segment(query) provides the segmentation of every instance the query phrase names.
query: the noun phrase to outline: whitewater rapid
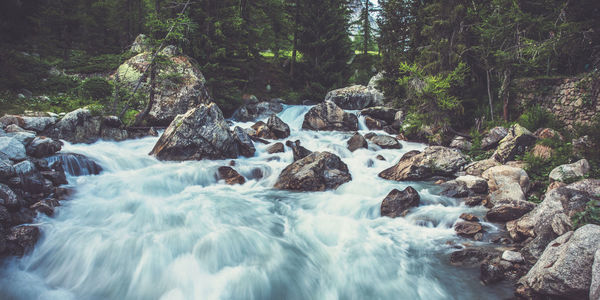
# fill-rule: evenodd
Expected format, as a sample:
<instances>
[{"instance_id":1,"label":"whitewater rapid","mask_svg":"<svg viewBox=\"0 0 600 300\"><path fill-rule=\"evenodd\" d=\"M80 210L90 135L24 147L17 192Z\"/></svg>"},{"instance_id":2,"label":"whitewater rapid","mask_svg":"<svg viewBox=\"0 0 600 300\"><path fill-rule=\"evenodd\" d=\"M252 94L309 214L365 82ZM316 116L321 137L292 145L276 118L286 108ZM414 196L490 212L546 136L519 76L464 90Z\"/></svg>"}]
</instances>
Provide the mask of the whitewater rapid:
<instances>
[{"instance_id":1,"label":"whitewater rapid","mask_svg":"<svg viewBox=\"0 0 600 300\"><path fill-rule=\"evenodd\" d=\"M431 183L397 182L384 180L376 176L380 171L393 165L406 151L423 149L424 145L404 142L402 150L382 150L373 145L350 153L345 146L350 133L300 131L307 106L289 106L278 116L292 128L291 140L300 139L303 146L313 151L329 151L340 156L349 167L353 180L334 191L320 192L288 192L271 189L282 169L293 161L291 150L287 148L285 153L267 154L268 145L256 144L257 152L253 158L236 158L234 168L249 180L243 185L230 186L216 179L217 167L230 164L230 160L215 161L161 162L147 155L158 138L154 137L118 142L99 141L93 144L65 144L62 151L83 154L98 162L104 169L99 175L69 177L69 184L76 191L70 200L63 201L53 217L39 216L36 220L42 235L33 251L21 258L6 259L0 269L0 299L501 299L510 295L510 287L499 285L485 287L480 284L478 270L453 267L448 262L448 254L455 250L451 245L466 242L455 235L452 226L464 211L483 217L486 209L466 207L454 199L437 196L438 189ZM381 202L393 188L402 189L410 185L418 189L422 203L403 218L381 218L379 210ZM235 123L248 128L253 123ZM387 161L374 159L380 153ZM361 131L365 133L364 121L361 117ZM488 232L495 229L487 224Z\"/></svg>"}]
</instances>

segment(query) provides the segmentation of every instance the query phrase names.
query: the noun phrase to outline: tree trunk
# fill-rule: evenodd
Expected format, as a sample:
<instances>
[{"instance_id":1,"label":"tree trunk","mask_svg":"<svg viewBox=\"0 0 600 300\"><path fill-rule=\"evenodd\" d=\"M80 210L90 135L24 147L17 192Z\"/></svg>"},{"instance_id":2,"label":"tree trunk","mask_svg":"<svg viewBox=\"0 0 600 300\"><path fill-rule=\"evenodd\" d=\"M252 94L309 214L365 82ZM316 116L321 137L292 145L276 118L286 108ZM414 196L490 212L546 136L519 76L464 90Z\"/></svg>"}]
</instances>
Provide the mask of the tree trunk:
<instances>
[{"instance_id":1,"label":"tree trunk","mask_svg":"<svg viewBox=\"0 0 600 300\"><path fill-rule=\"evenodd\" d=\"M293 37L293 41L292 58L290 66L290 77L293 78L294 76L294 70L296 62L297 55L297 51L298 29L299 7L298 8L299 1L297 0L295 2L294 28Z\"/></svg>"},{"instance_id":2,"label":"tree trunk","mask_svg":"<svg viewBox=\"0 0 600 300\"><path fill-rule=\"evenodd\" d=\"M369 4L370 0L365 0L365 7L363 15L363 34L364 32L363 41L363 54L366 56L368 53L368 48L370 36L370 32L369 13Z\"/></svg>"},{"instance_id":3,"label":"tree trunk","mask_svg":"<svg viewBox=\"0 0 600 300\"><path fill-rule=\"evenodd\" d=\"M147 115L151 109L154 104L155 100L156 72L156 64L153 62L150 67L150 83L149 100L144 110L137 115L134 124L135 126L139 126Z\"/></svg>"},{"instance_id":4,"label":"tree trunk","mask_svg":"<svg viewBox=\"0 0 600 300\"><path fill-rule=\"evenodd\" d=\"M501 86L499 94L501 100L502 98L503 102L503 117L505 121L509 121L509 104L510 98L509 89L511 78L511 74L510 70L505 70L503 73L503 77Z\"/></svg>"},{"instance_id":5,"label":"tree trunk","mask_svg":"<svg viewBox=\"0 0 600 300\"><path fill-rule=\"evenodd\" d=\"M490 74L491 70L487 68L486 72L487 86L487 90L489 103L491 119L493 122L494 118L493 105L493 101L491 92L490 83Z\"/></svg>"}]
</instances>

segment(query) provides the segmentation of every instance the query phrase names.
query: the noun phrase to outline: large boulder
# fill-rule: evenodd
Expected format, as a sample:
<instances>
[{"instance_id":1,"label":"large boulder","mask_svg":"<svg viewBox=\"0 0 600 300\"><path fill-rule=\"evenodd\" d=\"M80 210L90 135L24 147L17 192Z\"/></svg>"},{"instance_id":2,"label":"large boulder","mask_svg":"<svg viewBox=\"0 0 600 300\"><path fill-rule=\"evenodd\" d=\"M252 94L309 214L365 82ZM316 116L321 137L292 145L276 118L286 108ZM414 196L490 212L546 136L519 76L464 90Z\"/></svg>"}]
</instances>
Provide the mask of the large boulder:
<instances>
[{"instance_id":1,"label":"large boulder","mask_svg":"<svg viewBox=\"0 0 600 300\"><path fill-rule=\"evenodd\" d=\"M26 160L21 162L14 165L13 167L20 180L21 189L27 192L34 194L45 192L46 190L45 180L41 174L39 170L34 163L28 160Z\"/></svg>"},{"instance_id":2,"label":"large boulder","mask_svg":"<svg viewBox=\"0 0 600 300\"><path fill-rule=\"evenodd\" d=\"M360 85L353 85L353 86L342 88L328 92L325 98L325 101L332 101L342 108L352 110L359 110L371 106L379 106L383 105L384 95L374 88Z\"/></svg>"},{"instance_id":3,"label":"large boulder","mask_svg":"<svg viewBox=\"0 0 600 300\"><path fill-rule=\"evenodd\" d=\"M368 143L364 137L359 133L357 131L347 142L347 148L352 152L362 148L367 149L368 147Z\"/></svg>"},{"instance_id":4,"label":"large boulder","mask_svg":"<svg viewBox=\"0 0 600 300\"><path fill-rule=\"evenodd\" d=\"M103 169L100 165L93 160L81 154L71 153L58 153L54 155L46 158L49 165L53 165L54 163L58 162L62 165L64 172L72 176L95 175L99 174Z\"/></svg>"},{"instance_id":5,"label":"large boulder","mask_svg":"<svg viewBox=\"0 0 600 300\"><path fill-rule=\"evenodd\" d=\"M398 140L393 137L386 135L375 135L377 136L370 137L369 140L370 141L374 144L382 148L383 149L400 149L403 147L402 146Z\"/></svg>"},{"instance_id":6,"label":"large boulder","mask_svg":"<svg viewBox=\"0 0 600 300\"><path fill-rule=\"evenodd\" d=\"M592 269L592 278L590 288L589 299L600 299L600 250L596 250L594 257L594 261Z\"/></svg>"},{"instance_id":7,"label":"large boulder","mask_svg":"<svg viewBox=\"0 0 600 300\"><path fill-rule=\"evenodd\" d=\"M459 150L438 146L431 146L426 148L423 152L411 151L405 154L396 165L379 173L379 177L386 179L399 181L416 180L423 180L428 179L434 176L451 176L467 163L466 157Z\"/></svg>"},{"instance_id":8,"label":"large boulder","mask_svg":"<svg viewBox=\"0 0 600 300\"><path fill-rule=\"evenodd\" d=\"M496 222L504 222L513 220L517 219L521 217L535 208L536 206L535 204L528 201L516 200L512 200L499 203L495 205L486 213L486 217L489 221Z\"/></svg>"},{"instance_id":9,"label":"large boulder","mask_svg":"<svg viewBox=\"0 0 600 300\"><path fill-rule=\"evenodd\" d=\"M360 114L364 116L368 116L376 119L385 121L388 124L392 124L395 120L396 115L399 111L396 109L390 108L382 106L378 106L376 107L372 107L366 108L361 110Z\"/></svg>"},{"instance_id":10,"label":"large boulder","mask_svg":"<svg viewBox=\"0 0 600 300\"><path fill-rule=\"evenodd\" d=\"M410 186L401 191L397 189L393 189L385 198L382 202L380 209L381 216L385 216L393 218L400 216L404 216L411 207L415 207L419 205L420 201L420 197L417 191Z\"/></svg>"},{"instance_id":11,"label":"large boulder","mask_svg":"<svg viewBox=\"0 0 600 300\"><path fill-rule=\"evenodd\" d=\"M53 139L41 136L37 136L27 147L26 150L28 155L38 158L40 158L52 155L60 150L62 146L62 142Z\"/></svg>"},{"instance_id":12,"label":"large boulder","mask_svg":"<svg viewBox=\"0 0 600 300\"><path fill-rule=\"evenodd\" d=\"M40 233L38 227L34 226L15 226L10 229L6 237L6 252L10 255L21 256L27 252L27 251L31 250L39 238Z\"/></svg>"},{"instance_id":13,"label":"large boulder","mask_svg":"<svg viewBox=\"0 0 600 300\"><path fill-rule=\"evenodd\" d=\"M127 131L122 129L122 125L117 117L106 117L94 116L88 108L81 108L68 113L58 122L45 131L43 135L57 139L62 139L74 143L91 143L96 141L101 138L111 140L125 140L128 136Z\"/></svg>"},{"instance_id":14,"label":"large boulder","mask_svg":"<svg viewBox=\"0 0 600 300\"><path fill-rule=\"evenodd\" d=\"M358 118L353 114L346 112L333 102L329 101L324 102L319 104L310 109L306 114L301 128L308 130L327 131L358 131Z\"/></svg>"},{"instance_id":15,"label":"large boulder","mask_svg":"<svg viewBox=\"0 0 600 300\"><path fill-rule=\"evenodd\" d=\"M177 115L186 113L190 109L200 104L207 104L212 100L205 85L206 81L199 68L192 58L185 56L165 52L167 63L158 64L155 78L154 97L154 101L147 115L145 120L148 125L159 126L167 126ZM148 52L142 52L128 60L119 67L113 76L121 81L126 88L133 90L141 78L145 76L142 80L142 84L139 90L146 94L150 94L150 81L149 70L145 75L144 72L151 62L152 58L152 53Z\"/></svg>"},{"instance_id":16,"label":"large boulder","mask_svg":"<svg viewBox=\"0 0 600 300\"><path fill-rule=\"evenodd\" d=\"M472 147L472 143L466 138L461 136L456 136L451 142L449 146L452 148L455 148L464 151L470 151Z\"/></svg>"},{"instance_id":17,"label":"large boulder","mask_svg":"<svg viewBox=\"0 0 600 300\"><path fill-rule=\"evenodd\" d=\"M143 34L139 34L135 39L130 49L131 52L135 53L139 53L148 52L152 50L150 38Z\"/></svg>"},{"instance_id":18,"label":"large boulder","mask_svg":"<svg viewBox=\"0 0 600 300\"><path fill-rule=\"evenodd\" d=\"M274 187L283 190L308 191L322 191L336 189L344 183L349 182L352 178L345 163L337 156L329 152L314 152L306 157L296 161L284 169L280 175Z\"/></svg>"},{"instance_id":19,"label":"large boulder","mask_svg":"<svg viewBox=\"0 0 600 300\"><path fill-rule=\"evenodd\" d=\"M466 188L467 188L473 192L473 193L480 194L486 193L488 190L488 186L487 181L483 178L475 176L469 175L464 175L456 178L454 181L460 184L464 184Z\"/></svg>"},{"instance_id":20,"label":"large boulder","mask_svg":"<svg viewBox=\"0 0 600 300\"><path fill-rule=\"evenodd\" d=\"M237 142L240 153L242 155L246 157L253 157L256 151L254 144L251 139L249 135L247 134L245 130L238 126L236 126L233 131L233 135L236 142Z\"/></svg>"},{"instance_id":21,"label":"large boulder","mask_svg":"<svg viewBox=\"0 0 600 300\"><path fill-rule=\"evenodd\" d=\"M189 110L186 114L177 116L165 131L149 154L155 156L160 160L172 160L179 161L188 160L217 159L236 158L239 154L239 147L225 120L219 108L213 103L206 105L201 105L195 108Z\"/></svg>"},{"instance_id":22,"label":"large boulder","mask_svg":"<svg viewBox=\"0 0 600 300\"><path fill-rule=\"evenodd\" d=\"M491 129L490 130L483 138L481 142L481 148L484 150L488 150L493 148L496 147L501 140L508 135L508 129L500 126L499 127L495 127Z\"/></svg>"},{"instance_id":23,"label":"large boulder","mask_svg":"<svg viewBox=\"0 0 600 300\"><path fill-rule=\"evenodd\" d=\"M481 176L487 180L490 193L490 201L494 204L513 201L517 200L521 201L525 201L526 199L525 195L529 189L530 184L528 174L522 169L503 165L490 168L484 172Z\"/></svg>"},{"instance_id":24,"label":"large boulder","mask_svg":"<svg viewBox=\"0 0 600 300\"><path fill-rule=\"evenodd\" d=\"M283 106L280 102L273 101L266 102L248 103L239 107L233 114L232 118L237 121L243 122L247 122L252 121L266 117L283 111Z\"/></svg>"},{"instance_id":25,"label":"large boulder","mask_svg":"<svg viewBox=\"0 0 600 300\"><path fill-rule=\"evenodd\" d=\"M586 159L582 159L574 163L570 164L561 165L552 170L549 175L549 178L554 181L559 181L564 182L569 181L575 179L579 179L585 176L589 173L590 169L590 165Z\"/></svg>"},{"instance_id":26,"label":"large boulder","mask_svg":"<svg viewBox=\"0 0 600 300\"><path fill-rule=\"evenodd\" d=\"M508 134L499 142L499 145L494 154L493 157L497 160L503 163L514 159L516 155L524 154L528 147L532 146L536 142L536 137L528 130L524 127L520 126L519 124L515 124L508 130Z\"/></svg>"},{"instance_id":27,"label":"large boulder","mask_svg":"<svg viewBox=\"0 0 600 300\"><path fill-rule=\"evenodd\" d=\"M0 124L5 126L15 125L26 130L29 130L37 132L41 132L50 126L57 122L55 117L45 116L34 117L28 116L10 115L6 115L0 118Z\"/></svg>"},{"instance_id":28,"label":"large boulder","mask_svg":"<svg viewBox=\"0 0 600 300\"><path fill-rule=\"evenodd\" d=\"M550 298L586 299L590 294L590 288L592 280L592 270L595 254L600 248L600 226L589 224L578 229L574 232L570 231L553 240L533 267L519 282L521 286L517 291L526 297L544 296Z\"/></svg>"},{"instance_id":29,"label":"large boulder","mask_svg":"<svg viewBox=\"0 0 600 300\"><path fill-rule=\"evenodd\" d=\"M288 137L290 134L290 129L288 125L275 115L271 115L267 121L267 123L260 121L251 126L250 135L256 138L267 139L282 139Z\"/></svg>"},{"instance_id":30,"label":"large boulder","mask_svg":"<svg viewBox=\"0 0 600 300\"><path fill-rule=\"evenodd\" d=\"M23 144L16 139L9 137L0 137L0 159L6 159L14 161L18 161L22 160L26 158L26 150Z\"/></svg>"},{"instance_id":31,"label":"large boulder","mask_svg":"<svg viewBox=\"0 0 600 300\"><path fill-rule=\"evenodd\" d=\"M292 149L293 157L293 161L297 161L304 158L308 156L313 152L309 150L302 146L301 147L301 143L298 139L294 142L293 142L289 140L284 144Z\"/></svg>"}]
</instances>

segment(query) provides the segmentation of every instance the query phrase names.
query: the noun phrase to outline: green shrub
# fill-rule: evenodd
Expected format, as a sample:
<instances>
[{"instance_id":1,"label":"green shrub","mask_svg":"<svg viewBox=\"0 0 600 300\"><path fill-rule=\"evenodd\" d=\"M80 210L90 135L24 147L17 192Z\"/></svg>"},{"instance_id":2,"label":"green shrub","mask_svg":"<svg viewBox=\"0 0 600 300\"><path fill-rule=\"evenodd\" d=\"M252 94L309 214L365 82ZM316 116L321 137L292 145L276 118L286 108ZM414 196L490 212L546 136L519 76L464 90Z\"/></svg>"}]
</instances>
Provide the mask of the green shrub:
<instances>
[{"instance_id":1,"label":"green shrub","mask_svg":"<svg viewBox=\"0 0 600 300\"><path fill-rule=\"evenodd\" d=\"M593 224L600 225L600 201L596 200L592 200L587 203L586 208L583 212L576 213L572 218L572 222L574 227L574 229L578 228L587 224Z\"/></svg>"},{"instance_id":2,"label":"green shrub","mask_svg":"<svg viewBox=\"0 0 600 300\"><path fill-rule=\"evenodd\" d=\"M559 130L564 127L559 123L551 113L544 109L538 106L533 106L524 112L519 118L517 122L522 126L533 132L534 131L540 128L551 128L557 130Z\"/></svg>"},{"instance_id":3,"label":"green shrub","mask_svg":"<svg viewBox=\"0 0 600 300\"><path fill-rule=\"evenodd\" d=\"M101 77L94 77L84 80L80 86L83 98L87 98L105 103L108 98L112 95L113 91L113 86L105 79Z\"/></svg>"}]
</instances>

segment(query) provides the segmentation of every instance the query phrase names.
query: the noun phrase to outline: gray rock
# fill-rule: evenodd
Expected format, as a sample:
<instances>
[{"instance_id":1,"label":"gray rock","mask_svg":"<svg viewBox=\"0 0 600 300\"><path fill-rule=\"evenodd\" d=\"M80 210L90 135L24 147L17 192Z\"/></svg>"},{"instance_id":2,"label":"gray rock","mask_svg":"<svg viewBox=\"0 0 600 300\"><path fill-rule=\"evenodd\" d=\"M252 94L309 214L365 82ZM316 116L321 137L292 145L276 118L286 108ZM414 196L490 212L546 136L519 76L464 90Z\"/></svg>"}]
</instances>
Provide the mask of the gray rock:
<instances>
[{"instance_id":1,"label":"gray rock","mask_svg":"<svg viewBox=\"0 0 600 300\"><path fill-rule=\"evenodd\" d=\"M417 191L413 188L409 186L402 191L397 189L393 189L385 198L382 202L380 209L381 216L384 216L394 218L406 215L406 214L410 208L418 206L420 203L420 197Z\"/></svg>"},{"instance_id":2,"label":"gray rock","mask_svg":"<svg viewBox=\"0 0 600 300\"><path fill-rule=\"evenodd\" d=\"M285 151L284 146L284 144L280 142L279 142L272 145L267 148L267 152L270 154L278 153L282 153Z\"/></svg>"},{"instance_id":3,"label":"gray rock","mask_svg":"<svg viewBox=\"0 0 600 300\"><path fill-rule=\"evenodd\" d=\"M56 118L48 116L46 117L41 116L37 117L22 116L12 115L6 115L0 118L0 124L5 125L3 126L15 125L26 130L31 130L37 132L41 132L56 122Z\"/></svg>"},{"instance_id":4,"label":"gray rock","mask_svg":"<svg viewBox=\"0 0 600 300\"><path fill-rule=\"evenodd\" d=\"M161 160L173 160L177 161L190 160L236 158L239 154L239 148L220 110L216 104L212 103L208 105L201 105L195 108L189 110L186 114L178 116L168 127L155 145L150 154L155 156Z\"/></svg>"},{"instance_id":5,"label":"gray rock","mask_svg":"<svg viewBox=\"0 0 600 300\"><path fill-rule=\"evenodd\" d=\"M19 176L20 180L21 188L25 191L32 193L39 193L44 192L46 188L45 181L43 177L33 162L27 160L16 164L13 166L15 173Z\"/></svg>"},{"instance_id":6,"label":"gray rock","mask_svg":"<svg viewBox=\"0 0 600 300\"><path fill-rule=\"evenodd\" d=\"M402 147L398 140L393 137L385 135L378 135L369 139L372 143L382 148L383 149L401 149Z\"/></svg>"},{"instance_id":7,"label":"gray rock","mask_svg":"<svg viewBox=\"0 0 600 300\"><path fill-rule=\"evenodd\" d=\"M396 109L386 107L382 106L378 106L376 107L372 107L366 108L361 110L360 114L364 116L368 116L376 119L385 121L386 123L391 124L395 121L395 117L396 115L399 111Z\"/></svg>"},{"instance_id":8,"label":"gray rock","mask_svg":"<svg viewBox=\"0 0 600 300\"><path fill-rule=\"evenodd\" d=\"M559 181L563 182L575 179L581 178L589 174L590 169L590 165L586 159L582 159L574 163L562 165L557 167L550 172L549 178L554 181Z\"/></svg>"},{"instance_id":9,"label":"gray rock","mask_svg":"<svg viewBox=\"0 0 600 300\"><path fill-rule=\"evenodd\" d=\"M9 159L14 161L18 161L22 160L26 158L26 151L24 145L16 139L9 137L0 137L0 159Z\"/></svg>"},{"instance_id":10,"label":"gray rock","mask_svg":"<svg viewBox=\"0 0 600 300\"><path fill-rule=\"evenodd\" d=\"M273 101L269 102L249 103L238 108L233 114L232 119L242 122L254 121L283 111L283 105L278 102Z\"/></svg>"},{"instance_id":11,"label":"gray rock","mask_svg":"<svg viewBox=\"0 0 600 300\"><path fill-rule=\"evenodd\" d=\"M466 138L461 136L457 136L451 141L450 146L451 148L455 148L463 151L467 151L471 150L472 146L472 143Z\"/></svg>"},{"instance_id":12,"label":"gray rock","mask_svg":"<svg viewBox=\"0 0 600 300\"><path fill-rule=\"evenodd\" d=\"M460 176L455 179L455 181L460 183L464 183L466 187L475 193L480 194L486 193L488 190L488 185L486 180L480 177L469 175L463 175L465 176Z\"/></svg>"},{"instance_id":13,"label":"gray rock","mask_svg":"<svg viewBox=\"0 0 600 300\"><path fill-rule=\"evenodd\" d=\"M289 137L290 133L290 129L288 125L275 115L271 115L267 121L267 126L269 129L277 139L281 139Z\"/></svg>"},{"instance_id":14,"label":"gray rock","mask_svg":"<svg viewBox=\"0 0 600 300\"><path fill-rule=\"evenodd\" d=\"M290 147L292 149L294 162L304 158L308 156L313 153L313 152L300 145L300 141L298 139L294 142L288 140L287 142L286 140L286 146Z\"/></svg>"},{"instance_id":15,"label":"gray rock","mask_svg":"<svg viewBox=\"0 0 600 300\"><path fill-rule=\"evenodd\" d=\"M9 160L4 159L0 158L0 181L4 181L13 176L14 174L14 170L12 166L13 165L11 161Z\"/></svg>"},{"instance_id":16,"label":"gray rock","mask_svg":"<svg viewBox=\"0 0 600 300\"><path fill-rule=\"evenodd\" d=\"M468 175L478 176L482 176L483 172L493 167L501 165L499 162L492 158L483 160L479 161L476 161L469 164L464 168L465 173Z\"/></svg>"},{"instance_id":17,"label":"gray rock","mask_svg":"<svg viewBox=\"0 0 600 300\"><path fill-rule=\"evenodd\" d=\"M523 127L518 124L514 124L508 131L508 133L499 143L499 145L494 154L493 158L503 163L514 159L516 155L524 154L528 147L532 146L535 142L536 138L530 131Z\"/></svg>"},{"instance_id":18,"label":"gray rock","mask_svg":"<svg viewBox=\"0 0 600 300\"><path fill-rule=\"evenodd\" d=\"M34 226L16 226L11 228L6 238L7 242L7 251L9 255L21 256L31 249L32 249L35 244L39 238L40 233L38 228Z\"/></svg>"},{"instance_id":19,"label":"gray rock","mask_svg":"<svg viewBox=\"0 0 600 300\"><path fill-rule=\"evenodd\" d=\"M358 110L371 106L379 106L383 105L384 95L374 88L360 85L353 85L355 86L346 87L328 92L325 98L325 101L331 101L343 109Z\"/></svg>"},{"instance_id":20,"label":"gray rock","mask_svg":"<svg viewBox=\"0 0 600 300\"><path fill-rule=\"evenodd\" d=\"M13 190L11 188L4 184L0 183L0 205L2 205L6 207L17 207L21 205L21 201L17 194L15 194Z\"/></svg>"},{"instance_id":21,"label":"gray rock","mask_svg":"<svg viewBox=\"0 0 600 300\"><path fill-rule=\"evenodd\" d=\"M593 300L600 299L600 250L596 250L594 257L594 260L592 268L592 277L590 287L589 299Z\"/></svg>"},{"instance_id":22,"label":"gray rock","mask_svg":"<svg viewBox=\"0 0 600 300\"><path fill-rule=\"evenodd\" d=\"M414 180L421 180L430 178L434 176L450 176L460 169L464 165L467 163L466 157L458 150L439 146L430 146L425 149L424 152L412 151L405 154L396 165L379 173L379 177L386 179L399 181Z\"/></svg>"},{"instance_id":23,"label":"gray rock","mask_svg":"<svg viewBox=\"0 0 600 300\"><path fill-rule=\"evenodd\" d=\"M18 132L8 133L7 132L6 137L11 137L17 140L26 147L33 141L36 136L35 133L31 132L24 131L22 132Z\"/></svg>"},{"instance_id":24,"label":"gray rock","mask_svg":"<svg viewBox=\"0 0 600 300\"><path fill-rule=\"evenodd\" d=\"M62 146L62 142L41 136L36 138L27 146L26 150L28 155L38 158L40 158L52 155L60 150Z\"/></svg>"},{"instance_id":25,"label":"gray rock","mask_svg":"<svg viewBox=\"0 0 600 300\"><path fill-rule=\"evenodd\" d=\"M254 144L251 139L249 135L241 128L238 126L236 126L233 131L233 135L236 142L237 142L240 152L240 154L246 157L253 157L256 151Z\"/></svg>"},{"instance_id":26,"label":"gray rock","mask_svg":"<svg viewBox=\"0 0 600 300\"><path fill-rule=\"evenodd\" d=\"M562 235L549 243L549 245L544 251L540 258L527 274L518 282L527 290L531 290L534 295L540 295L554 297L561 297L573 299L584 299L588 297L590 293L590 287L592 279L592 268L596 251L600 248L600 226L589 224L578 229L574 232L569 232Z\"/></svg>"},{"instance_id":27,"label":"gray rock","mask_svg":"<svg viewBox=\"0 0 600 300\"><path fill-rule=\"evenodd\" d=\"M514 201L526 201L525 195L529 188L529 178L527 174L523 169L507 166L496 166L489 169L482 173L483 178L487 179L490 193L490 200L492 204L496 204Z\"/></svg>"},{"instance_id":28,"label":"gray rock","mask_svg":"<svg viewBox=\"0 0 600 300\"><path fill-rule=\"evenodd\" d=\"M97 117L93 117L89 109L85 108L81 108L68 113L57 123L46 131L44 135L57 139L63 139L73 143L92 143L99 139L101 132L102 121Z\"/></svg>"},{"instance_id":29,"label":"gray rock","mask_svg":"<svg viewBox=\"0 0 600 300\"><path fill-rule=\"evenodd\" d=\"M485 135L481 142L481 147L482 149L487 150L491 149L497 146L500 141L508 134L508 129L507 129L503 127L495 127L490 130L488 134Z\"/></svg>"},{"instance_id":30,"label":"gray rock","mask_svg":"<svg viewBox=\"0 0 600 300\"><path fill-rule=\"evenodd\" d=\"M368 148L368 143L364 137L359 133L355 133L347 142L347 148L352 152L353 152L361 148L365 148L364 149Z\"/></svg>"},{"instance_id":31,"label":"gray rock","mask_svg":"<svg viewBox=\"0 0 600 300\"><path fill-rule=\"evenodd\" d=\"M528 201L516 200L509 201L504 201L499 203L495 205L486 213L486 217L489 221L496 222L505 222L517 219L521 217L535 208L536 206L535 204Z\"/></svg>"},{"instance_id":32,"label":"gray rock","mask_svg":"<svg viewBox=\"0 0 600 300\"><path fill-rule=\"evenodd\" d=\"M334 102L326 101L319 104L310 109L305 116L302 126L302 128L307 130L328 131L358 131L358 120L356 115L346 112L335 104Z\"/></svg>"},{"instance_id":33,"label":"gray rock","mask_svg":"<svg viewBox=\"0 0 600 300\"><path fill-rule=\"evenodd\" d=\"M352 178L349 172L346 164L342 162L340 158L334 154L327 152L314 152L306 157L296 161L284 169L280 175L274 187L283 190L308 191L322 191L336 189L344 183L351 181Z\"/></svg>"},{"instance_id":34,"label":"gray rock","mask_svg":"<svg viewBox=\"0 0 600 300\"><path fill-rule=\"evenodd\" d=\"M514 251L507 250L502 253L502 259L513 263L520 263L524 261L524 259L521 253Z\"/></svg>"}]
</instances>

